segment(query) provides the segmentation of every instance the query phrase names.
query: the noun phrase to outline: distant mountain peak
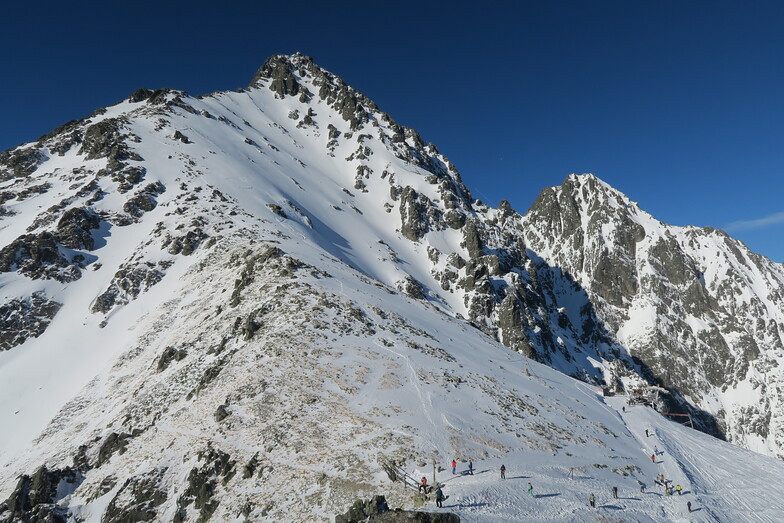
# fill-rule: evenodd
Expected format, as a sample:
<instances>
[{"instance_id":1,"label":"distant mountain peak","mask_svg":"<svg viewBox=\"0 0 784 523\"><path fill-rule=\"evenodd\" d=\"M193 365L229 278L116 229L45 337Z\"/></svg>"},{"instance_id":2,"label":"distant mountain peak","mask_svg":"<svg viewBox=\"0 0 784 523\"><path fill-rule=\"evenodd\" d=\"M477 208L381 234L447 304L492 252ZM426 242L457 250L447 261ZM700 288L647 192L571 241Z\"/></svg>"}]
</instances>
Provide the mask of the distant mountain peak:
<instances>
[{"instance_id":1,"label":"distant mountain peak","mask_svg":"<svg viewBox=\"0 0 784 523\"><path fill-rule=\"evenodd\" d=\"M570 174L559 187L560 190L564 196L573 198L577 201L595 205L599 204L604 205L608 205L615 208L620 207L635 211L639 211L639 207L636 202L631 201L626 195L601 179L592 173L585 173L583 174Z\"/></svg>"}]
</instances>

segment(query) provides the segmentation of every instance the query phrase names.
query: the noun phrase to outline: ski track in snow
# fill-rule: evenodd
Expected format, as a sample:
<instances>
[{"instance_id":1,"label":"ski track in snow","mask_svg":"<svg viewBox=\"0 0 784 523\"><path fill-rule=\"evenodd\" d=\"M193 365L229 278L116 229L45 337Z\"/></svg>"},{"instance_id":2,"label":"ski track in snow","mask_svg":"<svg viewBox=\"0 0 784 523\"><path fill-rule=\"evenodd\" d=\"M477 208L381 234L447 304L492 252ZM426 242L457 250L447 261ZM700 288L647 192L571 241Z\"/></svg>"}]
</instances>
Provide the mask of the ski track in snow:
<instances>
[{"instance_id":1,"label":"ski track in snow","mask_svg":"<svg viewBox=\"0 0 784 523\"><path fill-rule=\"evenodd\" d=\"M439 432L439 428L436 424L431 414L433 407L431 399L422 390L416 370L410 359L407 355L403 354L383 345L374 339L374 343L379 347L391 353L404 361L409 371L410 379L411 384L415 387L421 408L423 414L427 419L431 428L429 432L429 442L436 448L436 436Z\"/></svg>"}]
</instances>

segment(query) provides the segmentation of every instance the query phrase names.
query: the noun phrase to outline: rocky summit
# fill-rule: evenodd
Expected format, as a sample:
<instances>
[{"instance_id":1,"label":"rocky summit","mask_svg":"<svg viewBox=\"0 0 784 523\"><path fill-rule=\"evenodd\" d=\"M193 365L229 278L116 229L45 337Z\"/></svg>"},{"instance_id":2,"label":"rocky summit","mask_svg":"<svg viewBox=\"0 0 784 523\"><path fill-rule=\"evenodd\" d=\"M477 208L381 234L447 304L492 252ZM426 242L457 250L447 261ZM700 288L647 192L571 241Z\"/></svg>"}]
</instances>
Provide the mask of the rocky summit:
<instances>
[{"instance_id":1,"label":"rocky summit","mask_svg":"<svg viewBox=\"0 0 784 523\"><path fill-rule=\"evenodd\" d=\"M732 520L740 514L780 515L782 508L769 498L723 491L721 475L704 456L727 455L750 489L781 483L784 454L784 267L758 255L720 230L664 225L594 175L569 175L560 187L545 188L524 216L503 200L496 209L474 198L447 157L311 58L298 54L269 57L245 89L194 96L174 89L137 89L128 98L0 155L0 487L0 521L137 521L329 521L350 515L356 500L381 496L400 511L377 517L440 521L591 520L586 492L629 483L634 489L665 472L689 486L690 500L707 508L699 517ZM678 520L686 508L641 495L623 506L625 517L638 521ZM442 510L415 487L422 475L441 485L449 496ZM624 406L638 391L657 391L647 407ZM510 470L506 483L496 476L502 463ZM469 459L476 462L476 476L464 470ZM453 458L463 473L450 473Z\"/></svg>"}]
</instances>

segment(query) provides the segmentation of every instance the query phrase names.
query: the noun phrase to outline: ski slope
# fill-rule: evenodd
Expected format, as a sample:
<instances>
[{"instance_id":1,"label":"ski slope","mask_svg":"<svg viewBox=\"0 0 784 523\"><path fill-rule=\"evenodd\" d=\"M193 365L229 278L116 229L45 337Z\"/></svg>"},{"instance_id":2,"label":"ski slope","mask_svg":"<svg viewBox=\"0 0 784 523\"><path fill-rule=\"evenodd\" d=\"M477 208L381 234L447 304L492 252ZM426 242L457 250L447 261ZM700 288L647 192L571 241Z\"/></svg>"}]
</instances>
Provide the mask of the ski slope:
<instances>
[{"instance_id":1,"label":"ski slope","mask_svg":"<svg viewBox=\"0 0 784 523\"><path fill-rule=\"evenodd\" d=\"M467 464L461 463L455 477L449 469L439 472L438 481L444 484L443 492L450 497L441 509L430 507L433 511L456 512L467 523L510 523L524 521L573 522L616 521L661 522L745 522L774 523L784 520L784 500L778 494L784 485L784 463L726 443L674 422L643 406L626 406L626 413L621 412L625 397L605 398L607 404L626 425L640 447L634 463L643 470L635 477L616 476L614 480L586 462L586 455L567 459L534 453L501 459L474 461L474 475L468 475ZM663 487L656 484L654 479L660 474L682 489L682 494L665 495ZM587 506L590 493L596 496L596 509ZM427 476L430 482L431 474L425 469L416 471L416 477ZM649 459L655 447L659 448L655 465ZM506 465L506 480L500 479L500 464ZM529 480L534 488L534 499L526 493ZM618 486L618 500L612 497L612 486ZM637 479L646 484L645 493L641 492ZM693 504L691 513L686 509L689 501Z\"/></svg>"}]
</instances>

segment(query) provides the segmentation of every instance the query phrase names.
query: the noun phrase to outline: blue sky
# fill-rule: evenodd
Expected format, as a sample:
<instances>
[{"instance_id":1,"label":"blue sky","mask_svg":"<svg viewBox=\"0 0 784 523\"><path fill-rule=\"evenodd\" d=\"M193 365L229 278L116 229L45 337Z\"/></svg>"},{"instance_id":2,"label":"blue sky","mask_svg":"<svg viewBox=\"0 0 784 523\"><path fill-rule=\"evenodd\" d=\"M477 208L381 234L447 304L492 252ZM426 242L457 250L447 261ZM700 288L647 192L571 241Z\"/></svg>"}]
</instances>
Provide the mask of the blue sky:
<instances>
[{"instance_id":1,"label":"blue sky","mask_svg":"<svg viewBox=\"0 0 784 523\"><path fill-rule=\"evenodd\" d=\"M0 21L0 151L34 139L60 125L129 96L137 87L176 87L197 95L245 86L267 55L300 51L359 89L402 124L415 128L456 164L472 194L496 206L502 197L524 213L543 187L560 184L569 173L592 172L640 203L642 208L668 224L721 227L773 261L784 262L784 95L784 1L537 1L469 3L454 2L297 2L288 7L265 2L85 2L12 3Z\"/></svg>"}]
</instances>

